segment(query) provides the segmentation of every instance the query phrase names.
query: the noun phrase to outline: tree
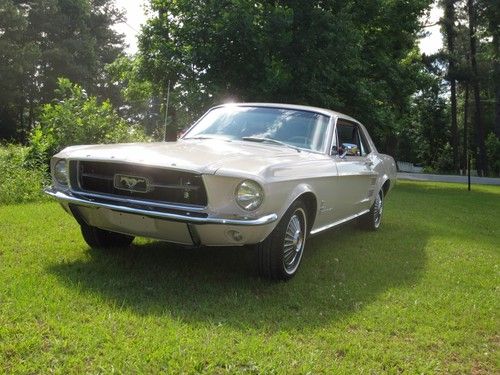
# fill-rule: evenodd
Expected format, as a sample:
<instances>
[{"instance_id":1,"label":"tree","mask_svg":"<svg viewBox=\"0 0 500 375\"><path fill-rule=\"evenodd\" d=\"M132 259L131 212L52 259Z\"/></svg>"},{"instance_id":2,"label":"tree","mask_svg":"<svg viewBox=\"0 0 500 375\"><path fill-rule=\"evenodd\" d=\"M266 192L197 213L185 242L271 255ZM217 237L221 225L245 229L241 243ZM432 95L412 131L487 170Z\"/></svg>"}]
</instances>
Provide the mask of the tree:
<instances>
[{"instance_id":1,"label":"tree","mask_svg":"<svg viewBox=\"0 0 500 375\"><path fill-rule=\"evenodd\" d=\"M445 8L442 31L445 38L446 48L434 57L439 60L438 69L447 72L440 77L451 83L441 92L444 96L449 98L450 113L452 121L450 129L451 133L450 142L453 146L455 136L454 131L454 122L462 118L463 128L463 156L461 166L465 169L468 143L473 151L472 156L480 175L486 175L488 171L489 160L485 146L485 135L494 130L495 114L494 105L498 81L495 77L495 57L494 32L498 30L498 23L491 20L495 18L492 3L484 0L468 1L454 1L453 10L446 9L451 7L450 0L445 0L441 2ZM464 110L456 115L452 115L458 103L463 103ZM468 138L467 125L469 121L473 125ZM454 21L451 29L450 13L453 13ZM471 109L468 108L469 90L471 98ZM451 49L449 35L453 36L453 46ZM467 118L470 111L473 115L471 121ZM441 69L447 65L448 69Z\"/></svg>"},{"instance_id":2,"label":"tree","mask_svg":"<svg viewBox=\"0 0 500 375\"><path fill-rule=\"evenodd\" d=\"M422 83L418 95L414 95L409 113L407 122L398 134L400 141L400 149L398 154L406 158L403 160L417 163L422 163L433 170L441 172L451 172L454 168L450 141L449 107L447 101L441 94L443 90L441 78L432 74L430 70L434 66L427 60L429 73L425 75L426 82Z\"/></svg>"},{"instance_id":3,"label":"tree","mask_svg":"<svg viewBox=\"0 0 500 375\"><path fill-rule=\"evenodd\" d=\"M382 0L368 2L351 0L335 1L314 0L272 1L227 0L221 1L156 0L151 2L151 9L157 14L149 21L140 38L143 71L164 96L169 80L173 88L172 98L176 117L181 113L198 113L208 106L228 99L244 101L275 101L315 105L340 110L356 116L367 125L385 149L395 152L394 131L403 120L416 86L415 81L419 73L419 56L415 48L416 33L419 28L418 18L429 4L429 0L402 2Z\"/></svg>"},{"instance_id":4,"label":"tree","mask_svg":"<svg viewBox=\"0 0 500 375\"><path fill-rule=\"evenodd\" d=\"M81 86L72 83L67 79L59 79L56 91L57 99L54 103L45 104L42 109L38 126L34 129L30 136L31 153L30 160L46 162L50 156L67 146L77 144L93 144L137 141L147 139L139 127L129 124L120 118L109 101L100 102L95 96L89 96Z\"/></svg>"},{"instance_id":5,"label":"tree","mask_svg":"<svg viewBox=\"0 0 500 375\"><path fill-rule=\"evenodd\" d=\"M26 97L33 95L27 88L27 82L35 78L36 62L40 55L40 47L33 41L26 41L24 37L28 26L25 15L26 11L25 7L17 6L10 0L0 0L0 138L16 138L18 124L22 129L26 120L24 112Z\"/></svg>"},{"instance_id":6,"label":"tree","mask_svg":"<svg viewBox=\"0 0 500 375\"><path fill-rule=\"evenodd\" d=\"M455 33L456 35L455 26L456 19L455 12L455 6L456 0L443 0L444 12L444 17L442 21L443 25L443 33L445 37L447 46L448 70L447 78L450 84L450 103L451 125L451 145L453 152L453 168L456 172L459 168L459 144L457 118L457 100L456 77L456 68Z\"/></svg>"},{"instance_id":7,"label":"tree","mask_svg":"<svg viewBox=\"0 0 500 375\"><path fill-rule=\"evenodd\" d=\"M141 56L131 57L122 55L112 63L106 66L106 72L109 85L118 89L120 96L112 99L121 117L131 123L141 123L147 133L151 135L158 135L163 129L159 129L159 124L163 125L160 114L160 103L157 92L155 92L153 84L148 80L144 76L140 70Z\"/></svg>"},{"instance_id":8,"label":"tree","mask_svg":"<svg viewBox=\"0 0 500 375\"><path fill-rule=\"evenodd\" d=\"M482 115L480 95L479 78L476 53L477 51L476 18L477 15L475 5L473 0L467 0L467 5L469 26L470 56L472 75L472 85L474 97L476 136L476 143L479 150L477 156L476 164L478 173L482 176L488 174L485 139L485 132Z\"/></svg>"},{"instance_id":9,"label":"tree","mask_svg":"<svg viewBox=\"0 0 500 375\"><path fill-rule=\"evenodd\" d=\"M109 87L105 82L104 67L115 59L122 50L122 38L110 27L121 19L121 14L113 4L113 0L1 0L0 13L0 42L1 50L0 54L2 74L2 92L13 93L10 98L2 97L2 108L14 108L17 115L18 138L22 139L30 130L34 123L38 106L51 100L57 87L57 78L65 77L84 86L90 93L102 96L110 96ZM6 114L0 118L0 123L12 121ZM2 135L13 137L16 133ZM3 73L4 69L13 71Z\"/></svg>"},{"instance_id":10,"label":"tree","mask_svg":"<svg viewBox=\"0 0 500 375\"><path fill-rule=\"evenodd\" d=\"M484 10L484 14L487 25L487 29L492 42L492 51L491 58L493 62L493 74L492 76L494 84L495 105L494 126L494 132L497 138L500 139L500 1L492 1L482 0L482 7Z\"/></svg>"}]
</instances>

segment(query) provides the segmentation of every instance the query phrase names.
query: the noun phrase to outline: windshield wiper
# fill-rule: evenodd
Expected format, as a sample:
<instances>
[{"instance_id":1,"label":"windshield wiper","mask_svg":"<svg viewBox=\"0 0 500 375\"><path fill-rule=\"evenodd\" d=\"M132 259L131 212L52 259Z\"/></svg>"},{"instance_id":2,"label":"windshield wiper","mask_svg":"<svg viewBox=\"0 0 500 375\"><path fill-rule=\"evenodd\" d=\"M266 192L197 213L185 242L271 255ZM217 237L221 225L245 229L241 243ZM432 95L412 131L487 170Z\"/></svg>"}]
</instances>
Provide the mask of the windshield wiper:
<instances>
[{"instance_id":1,"label":"windshield wiper","mask_svg":"<svg viewBox=\"0 0 500 375\"><path fill-rule=\"evenodd\" d=\"M189 140L188 139L198 140L211 139L215 139L211 137L197 136L193 136L195 137L187 137L183 139Z\"/></svg>"},{"instance_id":2,"label":"windshield wiper","mask_svg":"<svg viewBox=\"0 0 500 375\"><path fill-rule=\"evenodd\" d=\"M206 140L211 139L222 140L226 141L231 142L231 140L229 137L225 136L194 136L190 137L183 138L183 139L188 140Z\"/></svg>"},{"instance_id":3,"label":"windshield wiper","mask_svg":"<svg viewBox=\"0 0 500 375\"><path fill-rule=\"evenodd\" d=\"M283 142L271 138L261 137L242 137L241 139L246 141L259 142L264 143L262 142L267 142L287 147L291 148L297 151L298 152L302 152L299 148Z\"/></svg>"}]
</instances>

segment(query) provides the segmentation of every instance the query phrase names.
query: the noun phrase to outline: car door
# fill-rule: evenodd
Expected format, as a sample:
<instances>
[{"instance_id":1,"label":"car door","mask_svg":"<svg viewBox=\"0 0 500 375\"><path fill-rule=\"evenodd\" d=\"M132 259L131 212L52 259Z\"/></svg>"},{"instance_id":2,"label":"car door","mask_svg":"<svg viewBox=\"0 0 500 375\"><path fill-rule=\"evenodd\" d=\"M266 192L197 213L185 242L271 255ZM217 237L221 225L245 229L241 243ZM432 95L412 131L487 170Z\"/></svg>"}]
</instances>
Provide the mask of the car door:
<instances>
[{"instance_id":1,"label":"car door","mask_svg":"<svg viewBox=\"0 0 500 375\"><path fill-rule=\"evenodd\" d=\"M338 197L336 219L341 220L360 213L370 208L370 204L371 200L370 195L373 189L372 185L376 179L376 173L373 168L373 161L371 157L371 149L362 128L357 123L343 119L338 119L335 130L335 134L337 138L337 147L332 150L333 156L337 163L338 176L337 177L337 187Z\"/></svg>"}]
</instances>

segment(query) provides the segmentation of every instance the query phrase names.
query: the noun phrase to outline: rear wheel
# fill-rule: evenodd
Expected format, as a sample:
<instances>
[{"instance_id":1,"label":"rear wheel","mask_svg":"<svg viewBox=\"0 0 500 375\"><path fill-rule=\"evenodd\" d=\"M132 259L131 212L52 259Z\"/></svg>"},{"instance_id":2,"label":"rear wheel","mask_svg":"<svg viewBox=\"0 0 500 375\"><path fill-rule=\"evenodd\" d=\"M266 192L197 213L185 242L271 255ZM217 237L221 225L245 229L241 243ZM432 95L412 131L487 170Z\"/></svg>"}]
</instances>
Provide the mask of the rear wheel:
<instances>
[{"instance_id":1,"label":"rear wheel","mask_svg":"<svg viewBox=\"0 0 500 375\"><path fill-rule=\"evenodd\" d=\"M300 265L305 245L307 234L307 217L305 204L299 200L292 204L271 234L262 242L256 245L256 249L258 253L259 267L259 272L261 276L272 279L279 280L287 280L293 277L296 273Z\"/></svg>"},{"instance_id":2,"label":"rear wheel","mask_svg":"<svg viewBox=\"0 0 500 375\"><path fill-rule=\"evenodd\" d=\"M359 223L362 228L370 230L375 230L379 229L381 222L383 210L384 198L384 194L382 188L377 195L373 204L369 212L359 218Z\"/></svg>"},{"instance_id":3,"label":"rear wheel","mask_svg":"<svg viewBox=\"0 0 500 375\"><path fill-rule=\"evenodd\" d=\"M132 242L135 237L105 230L85 224L81 224L81 231L84 239L88 245L92 248L105 248L103 249L113 248L128 247Z\"/></svg>"}]
</instances>

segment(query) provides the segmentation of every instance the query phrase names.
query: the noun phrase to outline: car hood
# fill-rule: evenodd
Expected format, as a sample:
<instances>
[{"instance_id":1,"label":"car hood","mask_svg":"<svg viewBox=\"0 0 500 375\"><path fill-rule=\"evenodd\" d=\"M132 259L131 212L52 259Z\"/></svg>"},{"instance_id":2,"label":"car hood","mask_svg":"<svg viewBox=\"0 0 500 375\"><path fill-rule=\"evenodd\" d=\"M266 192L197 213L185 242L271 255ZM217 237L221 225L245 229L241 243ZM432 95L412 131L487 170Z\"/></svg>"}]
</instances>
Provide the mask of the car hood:
<instances>
[{"instance_id":1,"label":"car hood","mask_svg":"<svg viewBox=\"0 0 500 375\"><path fill-rule=\"evenodd\" d=\"M180 140L176 142L138 143L98 145L72 146L61 151L56 157L72 159L131 163L169 168L190 171L207 174L229 174L246 173L254 175L261 174L272 165L294 164L304 162L320 155L304 151L299 152L294 149L279 145L256 143L241 141L233 141L210 139L196 140Z\"/></svg>"}]
</instances>

